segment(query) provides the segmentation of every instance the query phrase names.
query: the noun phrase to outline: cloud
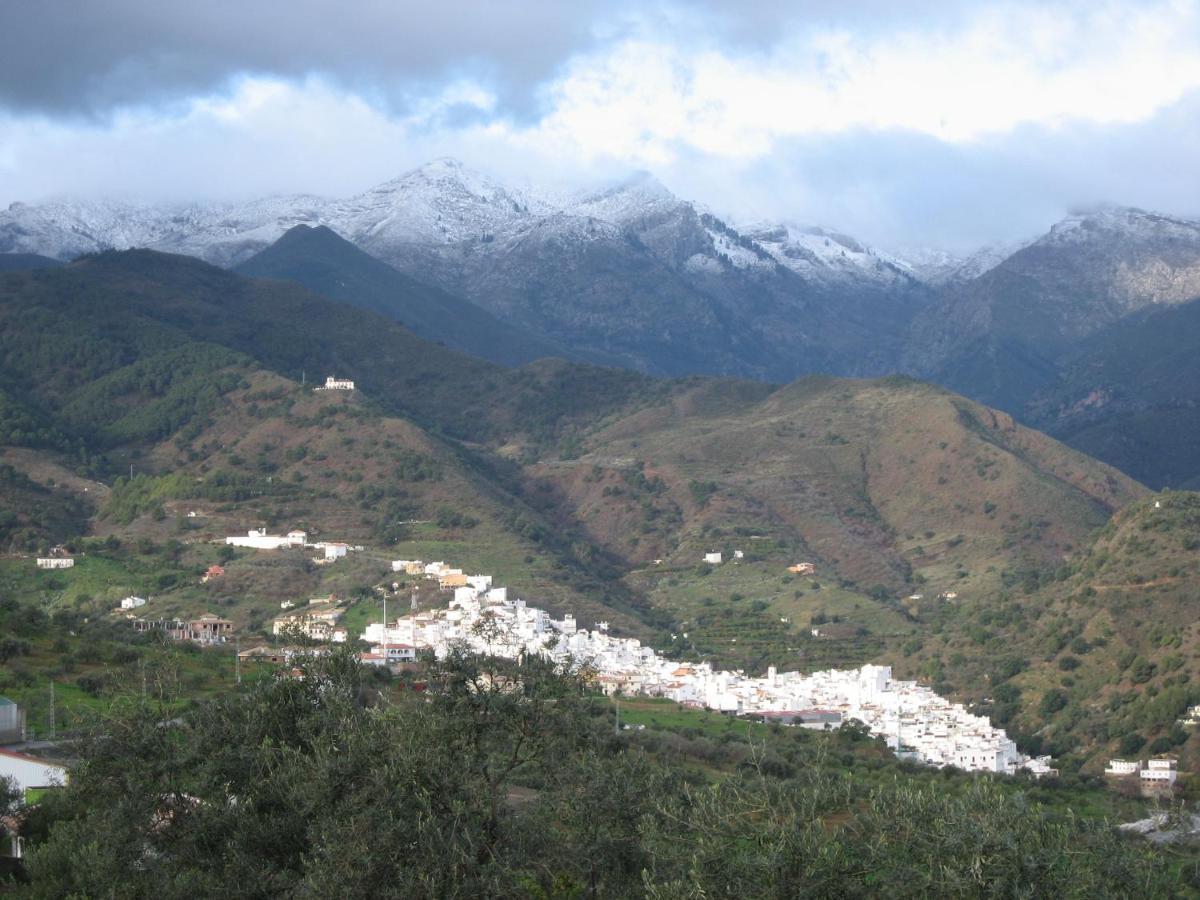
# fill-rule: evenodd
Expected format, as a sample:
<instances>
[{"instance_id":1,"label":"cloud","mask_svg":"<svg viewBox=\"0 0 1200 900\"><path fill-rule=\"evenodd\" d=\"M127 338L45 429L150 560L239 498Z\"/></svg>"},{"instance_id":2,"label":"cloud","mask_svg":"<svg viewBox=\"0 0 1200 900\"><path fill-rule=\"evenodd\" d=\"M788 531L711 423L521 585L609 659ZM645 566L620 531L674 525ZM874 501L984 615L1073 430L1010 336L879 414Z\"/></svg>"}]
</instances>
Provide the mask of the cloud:
<instances>
[{"instance_id":1,"label":"cloud","mask_svg":"<svg viewBox=\"0 0 1200 900\"><path fill-rule=\"evenodd\" d=\"M855 131L908 131L956 144L1008 132L1030 123L1054 128L1076 122L1129 124L1143 121L1200 86L1200 12L1192 2L1125 8L1101 5L1081 11L1026 6L982 11L954 31L912 27L884 34L858 35L843 29L804 29L784 35L770 51L737 55L721 48L683 46L668 41L633 38L574 60L563 78L550 85L551 111L539 127L552 138L575 139L581 152L660 162L683 147L726 158L753 158L768 155L777 140L806 135L835 135Z\"/></svg>"},{"instance_id":2,"label":"cloud","mask_svg":"<svg viewBox=\"0 0 1200 900\"><path fill-rule=\"evenodd\" d=\"M452 0L431 7L371 0L342 15L318 0L272 4L171 4L118 0L102 4L47 3L0 7L0 203L66 193L122 193L180 200L303 191L334 195L354 193L439 155L453 155L504 177L575 183L648 167L680 193L736 218L771 217L829 224L888 245L929 241L961 247L1035 233L1074 204L1110 199L1185 214L1199 212L1200 10L1199 2L1014 4L760 3L734 14L727 4L470 3Z\"/></svg>"},{"instance_id":3,"label":"cloud","mask_svg":"<svg viewBox=\"0 0 1200 900\"><path fill-rule=\"evenodd\" d=\"M246 75L302 80L314 74L398 111L413 93L441 81L483 76L516 95L550 75L562 59L591 42L592 24L605 7L597 0L524 0L520 3L483 3L472 0L359 0L352 4L319 0L208 0L180 3L157 0L114 0L80 3L68 0L0 4L0 104L18 112L102 118L123 107L167 104L223 89L231 78Z\"/></svg>"}]
</instances>

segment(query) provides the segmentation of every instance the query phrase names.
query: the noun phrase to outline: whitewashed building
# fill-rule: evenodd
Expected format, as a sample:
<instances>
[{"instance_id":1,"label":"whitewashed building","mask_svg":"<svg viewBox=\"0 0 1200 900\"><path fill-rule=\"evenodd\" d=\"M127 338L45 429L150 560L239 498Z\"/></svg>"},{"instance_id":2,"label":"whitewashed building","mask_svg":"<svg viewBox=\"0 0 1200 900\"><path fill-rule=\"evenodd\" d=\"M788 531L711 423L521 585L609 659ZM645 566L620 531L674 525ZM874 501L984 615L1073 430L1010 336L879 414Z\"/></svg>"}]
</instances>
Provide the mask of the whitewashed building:
<instances>
[{"instance_id":1,"label":"whitewashed building","mask_svg":"<svg viewBox=\"0 0 1200 900\"><path fill-rule=\"evenodd\" d=\"M1177 762L1173 759L1165 758L1149 759L1146 766L1140 773L1140 777L1143 781L1160 783L1170 785L1175 783L1177 776Z\"/></svg>"},{"instance_id":2,"label":"whitewashed building","mask_svg":"<svg viewBox=\"0 0 1200 900\"><path fill-rule=\"evenodd\" d=\"M139 608L145 606L147 602L146 598L135 596L129 596L121 600L120 608L123 610L129 610Z\"/></svg>"},{"instance_id":3,"label":"whitewashed building","mask_svg":"<svg viewBox=\"0 0 1200 900\"><path fill-rule=\"evenodd\" d=\"M1104 771L1104 775L1112 777L1119 777L1138 776L1143 768L1140 760L1127 761L1127 760L1117 758L1115 759L1110 759Z\"/></svg>"},{"instance_id":4,"label":"whitewashed building","mask_svg":"<svg viewBox=\"0 0 1200 900\"><path fill-rule=\"evenodd\" d=\"M66 557L51 557L47 558L37 558L36 563L39 569L51 570L68 569L74 567L76 561L72 558Z\"/></svg>"},{"instance_id":5,"label":"whitewashed building","mask_svg":"<svg viewBox=\"0 0 1200 900\"><path fill-rule=\"evenodd\" d=\"M302 547L306 546L307 534L302 531L292 531L283 536L268 534L265 529L250 529L245 536L229 536L224 540L227 545L257 549L265 549L269 550Z\"/></svg>"},{"instance_id":6,"label":"whitewashed building","mask_svg":"<svg viewBox=\"0 0 1200 900\"><path fill-rule=\"evenodd\" d=\"M713 565L721 565L723 557L721 552L706 552L704 556L704 562Z\"/></svg>"},{"instance_id":7,"label":"whitewashed building","mask_svg":"<svg viewBox=\"0 0 1200 900\"><path fill-rule=\"evenodd\" d=\"M335 376L327 376L323 389L326 390L340 390L351 391L355 389L355 384L353 380L336 378Z\"/></svg>"},{"instance_id":8,"label":"whitewashed building","mask_svg":"<svg viewBox=\"0 0 1200 900\"><path fill-rule=\"evenodd\" d=\"M22 794L30 790L64 786L67 782L69 775L67 768L29 755L4 750L0 750L0 777L6 777L12 780Z\"/></svg>"}]
</instances>

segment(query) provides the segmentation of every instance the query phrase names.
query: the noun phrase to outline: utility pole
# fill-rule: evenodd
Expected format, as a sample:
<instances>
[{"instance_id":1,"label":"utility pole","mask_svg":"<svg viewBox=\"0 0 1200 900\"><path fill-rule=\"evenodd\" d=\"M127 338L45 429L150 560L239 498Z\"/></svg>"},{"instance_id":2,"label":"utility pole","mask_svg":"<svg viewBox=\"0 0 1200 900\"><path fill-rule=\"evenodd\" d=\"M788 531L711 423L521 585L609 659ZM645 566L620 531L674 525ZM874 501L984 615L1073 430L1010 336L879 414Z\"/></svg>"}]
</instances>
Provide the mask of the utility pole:
<instances>
[{"instance_id":1,"label":"utility pole","mask_svg":"<svg viewBox=\"0 0 1200 900\"><path fill-rule=\"evenodd\" d=\"M55 739L56 735L55 706L55 699L54 682L51 678L49 688L49 727L51 740Z\"/></svg>"},{"instance_id":2,"label":"utility pole","mask_svg":"<svg viewBox=\"0 0 1200 900\"><path fill-rule=\"evenodd\" d=\"M620 715L619 698L614 696L615 708L616 712L614 726L614 734L619 736L620 732Z\"/></svg>"},{"instance_id":3,"label":"utility pole","mask_svg":"<svg viewBox=\"0 0 1200 900\"><path fill-rule=\"evenodd\" d=\"M236 682L239 686L241 684L240 661L240 636L235 636L235 672Z\"/></svg>"}]
</instances>

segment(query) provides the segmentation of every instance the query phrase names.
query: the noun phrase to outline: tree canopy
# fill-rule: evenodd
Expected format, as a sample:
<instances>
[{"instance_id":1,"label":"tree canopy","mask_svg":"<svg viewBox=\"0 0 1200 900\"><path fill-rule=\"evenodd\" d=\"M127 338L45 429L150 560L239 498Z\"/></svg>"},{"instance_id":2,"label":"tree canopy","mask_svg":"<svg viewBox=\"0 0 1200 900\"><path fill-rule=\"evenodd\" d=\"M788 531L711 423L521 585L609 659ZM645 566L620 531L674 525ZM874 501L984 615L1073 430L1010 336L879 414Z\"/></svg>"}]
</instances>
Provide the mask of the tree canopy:
<instances>
[{"instance_id":1,"label":"tree canopy","mask_svg":"<svg viewBox=\"0 0 1200 900\"><path fill-rule=\"evenodd\" d=\"M310 659L291 672L176 712L163 700L131 698L95 725L68 787L47 799L27 824L33 897L203 897L237 892L245 897L535 897L1070 896L1168 895L1172 876L1154 849L1122 839L1106 827L1048 814L1024 795L987 779L910 781L900 776L863 786L848 772L817 757L802 765L772 764L764 750L730 772L690 774L653 746L613 732L610 707L590 689L587 670L561 673L537 657L517 663L460 654L432 664L424 682L405 686L360 666L349 654Z\"/></svg>"}]
</instances>

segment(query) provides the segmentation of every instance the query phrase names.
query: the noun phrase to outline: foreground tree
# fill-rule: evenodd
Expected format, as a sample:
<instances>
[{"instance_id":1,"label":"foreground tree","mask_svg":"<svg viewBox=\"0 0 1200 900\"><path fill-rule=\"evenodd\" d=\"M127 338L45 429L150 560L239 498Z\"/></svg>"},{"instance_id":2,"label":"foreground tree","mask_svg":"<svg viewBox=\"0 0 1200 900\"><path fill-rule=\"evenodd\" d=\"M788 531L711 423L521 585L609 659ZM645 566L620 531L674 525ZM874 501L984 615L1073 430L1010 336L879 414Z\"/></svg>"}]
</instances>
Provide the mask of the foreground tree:
<instances>
[{"instance_id":1,"label":"foreground tree","mask_svg":"<svg viewBox=\"0 0 1200 900\"><path fill-rule=\"evenodd\" d=\"M652 747L612 733L606 706L589 691L585 672L557 672L539 658L515 663L459 654L433 665L424 691L400 690L341 654L305 663L299 678L281 677L192 708L181 717L138 697L98 724L68 787L46 803L36 818L30 867L34 897L195 897L238 895L249 897L570 897L1087 896L1170 895L1173 883L1154 851L1074 820L1055 821L1018 794L985 781L955 782L960 789L916 788L905 778L867 790L820 759L786 772L756 752L735 771L686 774Z\"/></svg>"}]
</instances>

